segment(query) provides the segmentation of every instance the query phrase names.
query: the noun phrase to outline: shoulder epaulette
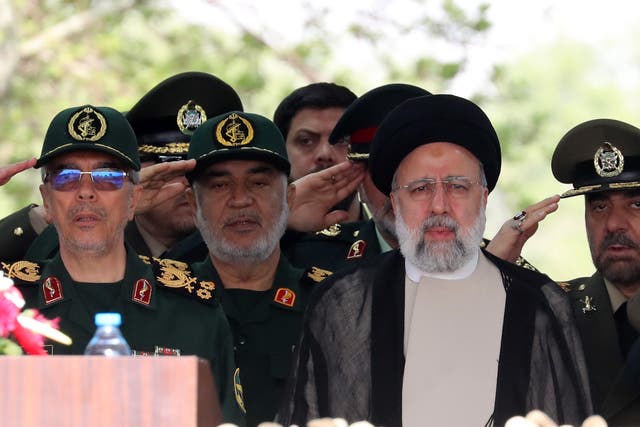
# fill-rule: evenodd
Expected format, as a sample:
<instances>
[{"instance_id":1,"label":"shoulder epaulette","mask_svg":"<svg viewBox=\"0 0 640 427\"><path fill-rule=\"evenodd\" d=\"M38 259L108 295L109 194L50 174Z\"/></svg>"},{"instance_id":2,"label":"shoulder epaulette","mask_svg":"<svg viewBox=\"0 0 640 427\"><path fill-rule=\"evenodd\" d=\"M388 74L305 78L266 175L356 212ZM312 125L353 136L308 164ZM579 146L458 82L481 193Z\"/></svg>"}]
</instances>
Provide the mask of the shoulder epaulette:
<instances>
[{"instance_id":1,"label":"shoulder epaulette","mask_svg":"<svg viewBox=\"0 0 640 427\"><path fill-rule=\"evenodd\" d=\"M0 263L5 275L10 278L19 280L23 282L34 283L40 279L41 275L40 276L41 265L30 261L21 260L11 263Z\"/></svg>"},{"instance_id":2,"label":"shoulder epaulette","mask_svg":"<svg viewBox=\"0 0 640 427\"><path fill-rule=\"evenodd\" d=\"M214 297L213 292L215 288L215 283L211 281L203 281L194 276L186 263L176 260L156 258L154 256L150 261L159 286L190 297L207 304L212 305L218 305Z\"/></svg>"},{"instance_id":3,"label":"shoulder epaulette","mask_svg":"<svg viewBox=\"0 0 640 427\"><path fill-rule=\"evenodd\" d=\"M331 271L320 268L313 266L306 271L305 270L304 277L305 279L309 279L310 282L314 283L318 283L333 274Z\"/></svg>"},{"instance_id":4,"label":"shoulder epaulette","mask_svg":"<svg viewBox=\"0 0 640 427\"><path fill-rule=\"evenodd\" d=\"M539 270L525 259L521 256L518 256L517 261L516 259L515 264L524 268L534 271L539 272Z\"/></svg>"}]
</instances>

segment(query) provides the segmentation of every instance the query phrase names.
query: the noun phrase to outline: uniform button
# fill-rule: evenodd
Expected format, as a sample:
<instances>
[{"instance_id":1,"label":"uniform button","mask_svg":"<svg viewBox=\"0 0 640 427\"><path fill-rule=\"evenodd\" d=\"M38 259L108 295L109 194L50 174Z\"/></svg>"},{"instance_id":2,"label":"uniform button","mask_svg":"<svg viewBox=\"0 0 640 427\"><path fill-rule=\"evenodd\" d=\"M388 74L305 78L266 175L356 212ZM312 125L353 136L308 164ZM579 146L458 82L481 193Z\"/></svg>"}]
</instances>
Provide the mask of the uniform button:
<instances>
[{"instance_id":1,"label":"uniform button","mask_svg":"<svg viewBox=\"0 0 640 427\"><path fill-rule=\"evenodd\" d=\"M240 336L238 341L240 345L244 345L246 342L246 337L244 336Z\"/></svg>"}]
</instances>

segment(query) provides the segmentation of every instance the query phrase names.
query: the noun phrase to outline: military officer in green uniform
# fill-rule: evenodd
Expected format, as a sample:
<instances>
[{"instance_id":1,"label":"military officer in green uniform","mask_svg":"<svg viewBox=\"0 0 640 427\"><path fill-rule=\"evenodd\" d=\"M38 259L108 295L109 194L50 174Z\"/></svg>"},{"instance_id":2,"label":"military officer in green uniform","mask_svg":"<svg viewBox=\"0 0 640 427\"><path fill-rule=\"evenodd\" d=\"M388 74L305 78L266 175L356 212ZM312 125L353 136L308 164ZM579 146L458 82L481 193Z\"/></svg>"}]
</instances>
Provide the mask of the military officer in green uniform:
<instances>
[{"instance_id":1,"label":"military officer in green uniform","mask_svg":"<svg viewBox=\"0 0 640 427\"><path fill-rule=\"evenodd\" d=\"M332 272L376 256L398 246L395 230L394 217L389 198L381 193L373 184L370 175L367 170L358 192L372 218L367 220L337 224L314 233L299 233L287 235L284 245L286 255L295 266L314 265L327 271ZM333 145L348 146L347 159L368 165L369 148L378 126L390 111L402 102L410 98L430 94L426 90L412 85L396 83L380 86L365 93L348 106L337 122L329 137L329 143Z\"/></svg>"},{"instance_id":2,"label":"military officer in green uniform","mask_svg":"<svg viewBox=\"0 0 640 427\"><path fill-rule=\"evenodd\" d=\"M157 268L153 271L149 258L141 259L124 239L124 227L133 216L141 191L138 174L140 166L135 135L122 113L110 108L86 105L66 109L54 116L45 137L41 155L34 167L41 168L43 181L40 187L46 216L56 229L59 237L59 251L51 258L42 262L21 261L1 264L7 276L13 279L24 295L28 307L38 308L47 318L60 318L60 329L73 339L71 348L57 345L49 347L53 354L81 354L95 330L93 319L96 312L119 311L123 318L122 332L136 354L165 355L183 355L194 354L209 360L215 378L225 420L243 423L241 394L234 364L231 333L223 311L215 302L207 284L202 284L190 275L186 265L165 260L156 262ZM196 286L203 289L187 297L173 291Z\"/></svg>"},{"instance_id":3,"label":"military officer in green uniform","mask_svg":"<svg viewBox=\"0 0 640 427\"><path fill-rule=\"evenodd\" d=\"M561 182L573 184L573 188L562 194L562 198L584 195L586 232L596 272L590 277L578 278L562 284L572 301L575 316L582 340L591 381L593 399L597 412L605 418L609 426L640 425L640 375L638 355L633 356L631 350L633 344L639 345L638 338L640 307L637 303L640 287L640 129L621 121L609 119L596 119L579 124L564 135L555 149L551 165L554 176Z\"/></svg>"},{"instance_id":4,"label":"military officer in green uniform","mask_svg":"<svg viewBox=\"0 0 640 427\"><path fill-rule=\"evenodd\" d=\"M210 251L207 260L192 267L199 279L212 282L215 296L220 300L232 329L237 363L242 379L248 426L255 426L260 422L273 420L279 404L290 368L291 359L300 334L304 311L308 297L320 275L314 270L304 271L294 268L281 253L279 241L286 228L290 201L295 190L287 182L290 168L282 135L271 121L262 116L237 111L211 118L196 130L191 141L188 157L197 161L196 167L188 176L192 185L191 203L196 213L196 223Z\"/></svg>"},{"instance_id":5,"label":"military officer in green uniform","mask_svg":"<svg viewBox=\"0 0 640 427\"><path fill-rule=\"evenodd\" d=\"M186 159L191 134L206 119L227 111L242 110L242 103L236 91L228 84L214 75L204 72L190 71L174 75L160 82L145 94L125 115L137 137L140 160L143 168L160 163L172 162ZM188 204L182 191L179 195L136 214L135 218L126 225L125 239L140 255L172 257L171 247L192 233L197 233ZM0 256L5 260L22 259L33 240L48 227L41 207L31 204L0 221L0 238L5 241L0 247ZM57 241L55 230L49 229L44 239L39 241L37 251L33 248L28 257L39 258L51 252L49 245ZM186 261L203 259L206 253L186 253L182 250L179 255ZM184 176L177 176L168 183L188 185Z\"/></svg>"}]
</instances>

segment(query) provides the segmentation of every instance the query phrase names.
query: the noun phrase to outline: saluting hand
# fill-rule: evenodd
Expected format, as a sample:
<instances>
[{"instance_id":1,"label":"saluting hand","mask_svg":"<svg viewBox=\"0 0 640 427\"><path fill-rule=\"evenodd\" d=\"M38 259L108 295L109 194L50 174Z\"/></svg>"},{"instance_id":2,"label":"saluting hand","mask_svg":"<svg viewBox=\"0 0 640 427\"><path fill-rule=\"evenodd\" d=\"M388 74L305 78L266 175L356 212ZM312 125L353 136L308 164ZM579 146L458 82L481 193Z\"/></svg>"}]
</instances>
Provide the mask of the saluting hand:
<instances>
[{"instance_id":1,"label":"saluting hand","mask_svg":"<svg viewBox=\"0 0 640 427\"><path fill-rule=\"evenodd\" d=\"M321 171L309 174L291 183L296 188L293 196L288 225L292 229L299 231L317 231L339 222L345 221L348 217L348 212L341 210L331 210L336 204L355 192L362 180L366 171L365 165L358 162L345 161Z\"/></svg>"},{"instance_id":2,"label":"saluting hand","mask_svg":"<svg viewBox=\"0 0 640 427\"><path fill-rule=\"evenodd\" d=\"M509 219L503 224L498 232L487 246L487 250L494 255L507 261L511 262L515 262L520 255L523 247L527 240L537 231L539 223L549 214L558 210L559 195L554 195L532 205L526 208Z\"/></svg>"},{"instance_id":3,"label":"saluting hand","mask_svg":"<svg viewBox=\"0 0 640 427\"><path fill-rule=\"evenodd\" d=\"M32 168L35 164L37 160L35 157L30 159L14 163L4 167L0 167L0 185L4 185L15 175L27 169Z\"/></svg>"},{"instance_id":4,"label":"saluting hand","mask_svg":"<svg viewBox=\"0 0 640 427\"><path fill-rule=\"evenodd\" d=\"M136 208L136 214L141 214L161 203L184 193L189 186L187 181L184 177L185 174L195 168L196 163L195 159L189 159L155 164L142 168L140 172L140 183L143 187L142 196Z\"/></svg>"}]
</instances>

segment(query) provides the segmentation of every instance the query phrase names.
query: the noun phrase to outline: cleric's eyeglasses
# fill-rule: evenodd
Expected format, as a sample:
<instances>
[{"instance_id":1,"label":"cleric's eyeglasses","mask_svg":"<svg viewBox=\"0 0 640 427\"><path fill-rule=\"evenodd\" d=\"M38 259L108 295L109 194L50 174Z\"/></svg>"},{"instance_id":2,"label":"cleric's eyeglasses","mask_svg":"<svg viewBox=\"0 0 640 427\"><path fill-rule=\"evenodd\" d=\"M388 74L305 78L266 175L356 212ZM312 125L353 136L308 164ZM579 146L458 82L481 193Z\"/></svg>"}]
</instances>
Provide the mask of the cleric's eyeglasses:
<instances>
[{"instance_id":1,"label":"cleric's eyeglasses","mask_svg":"<svg viewBox=\"0 0 640 427\"><path fill-rule=\"evenodd\" d=\"M94 188L101 191L112 191L121 189L128 174L122 170L110 168L100 168L90 171L83 171L76 169L62 169L47 173L44 179L45 183L50 183L52 188L57 191L75 191L79 186L82 175L90 175Z\"/></svg>"},{"instance_id":2,"label":"cleric's eyeglasses","mask_svg":"<svg viewBox=\"0 0 640 427\"><path fill-rule=\"evenodd\" d=\"M392 190L397 191L401 189L406 190L412 200L429 200L433 197L437 190L437 185L441 184L445 195L455 198L465 198L471 193L471 188L475 185L483 185L479 181L473 181L467 177L461 177L456 176L446 178L442 180L437 180L430 178L425 178L414 181L406 185L399 186Z\"/></svg>"}]
</instances>

